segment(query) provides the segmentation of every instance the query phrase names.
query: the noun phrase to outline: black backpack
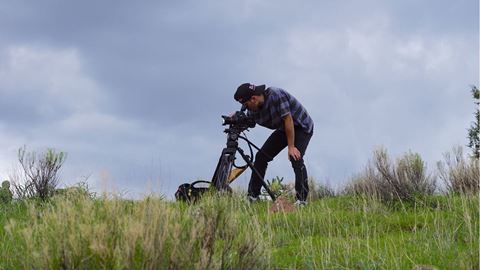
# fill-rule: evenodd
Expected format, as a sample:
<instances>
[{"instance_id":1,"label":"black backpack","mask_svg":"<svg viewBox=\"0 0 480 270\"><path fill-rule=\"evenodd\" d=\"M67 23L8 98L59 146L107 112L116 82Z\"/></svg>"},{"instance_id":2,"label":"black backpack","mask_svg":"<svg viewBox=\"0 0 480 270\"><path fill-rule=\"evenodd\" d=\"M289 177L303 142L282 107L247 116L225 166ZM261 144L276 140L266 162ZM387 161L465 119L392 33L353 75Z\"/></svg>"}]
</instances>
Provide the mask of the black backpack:
<instances>
[{"instance_id":1,"label":"black backpack","mask_svg":"<svg viewBox=\"0 0 480 270\"><path fill-rule=\"evenodd\" d=\"M211 183L212 182L202 180L198 180L190 184L191 183L185 183L179 186L175 194L175 197L177 201L184 201L190 203L197 201L201 196L204 193L209 190ZM196 185L201 183L205 183L209 185L208 187L196 187Z\"/></svg>"}]
</instances>

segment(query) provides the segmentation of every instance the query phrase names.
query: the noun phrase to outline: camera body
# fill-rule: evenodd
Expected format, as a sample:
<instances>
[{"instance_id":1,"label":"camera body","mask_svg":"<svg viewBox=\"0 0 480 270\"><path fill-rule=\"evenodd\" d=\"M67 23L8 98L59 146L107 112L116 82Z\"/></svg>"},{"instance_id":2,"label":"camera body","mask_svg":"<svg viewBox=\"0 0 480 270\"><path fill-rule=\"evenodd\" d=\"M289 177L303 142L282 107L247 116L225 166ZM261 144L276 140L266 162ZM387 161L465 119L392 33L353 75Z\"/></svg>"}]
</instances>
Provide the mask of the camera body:
<instances>
[{"instance_id":1,"label":"camera body","mask_svg":"<svg viewBox=\"0 0 480 270\"><path fill-rule=\"evenodd\" d=\"M230 127L242 130L245 130L249 128L254 128L256 124L253 118L246 115L244 111L236 111L233 115L229 116L222 115L223 121L223 125L230 125Z\"/></svg>"}]
</instances>

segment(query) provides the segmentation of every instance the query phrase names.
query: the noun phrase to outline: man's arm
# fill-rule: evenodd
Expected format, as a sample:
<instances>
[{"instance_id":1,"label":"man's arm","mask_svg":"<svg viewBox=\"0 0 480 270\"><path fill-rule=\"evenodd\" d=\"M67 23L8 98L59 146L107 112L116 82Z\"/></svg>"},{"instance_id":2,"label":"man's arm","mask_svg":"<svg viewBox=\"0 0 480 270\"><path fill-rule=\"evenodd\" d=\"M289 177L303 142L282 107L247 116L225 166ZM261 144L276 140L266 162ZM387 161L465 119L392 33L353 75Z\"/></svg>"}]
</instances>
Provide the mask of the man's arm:
<instances>
[{"instance_id":1,"label":"man's arm","mask_svg":"<svg viewBox=\"0 0 480 270\"><path fill-rule=\"evenodd\" d=\"M294 125L292 116L289 114L283 118L284 123L284 127L287 139L288 147L288 158L293 157L294 160L299 160L301 157L299 150L295 147L294 142L295 136Z\"/></svg>"}]
</instances>

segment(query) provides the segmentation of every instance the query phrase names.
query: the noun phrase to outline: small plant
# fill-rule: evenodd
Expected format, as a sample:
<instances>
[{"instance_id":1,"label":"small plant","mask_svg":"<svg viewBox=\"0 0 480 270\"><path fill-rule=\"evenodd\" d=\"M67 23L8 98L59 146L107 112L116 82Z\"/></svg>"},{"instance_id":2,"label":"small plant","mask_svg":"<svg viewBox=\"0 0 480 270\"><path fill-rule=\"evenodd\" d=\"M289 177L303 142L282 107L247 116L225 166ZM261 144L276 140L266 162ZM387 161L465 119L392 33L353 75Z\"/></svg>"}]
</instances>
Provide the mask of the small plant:
<instances>
[{"instance_id":1,"label":"small plant","mask_svg":"<svg viewBox=\"0 0 480 270\"><path fill-rule=\"evenodd\" d=\"M0 190L0 203L6 204L11 202L13 197L12 193L10 190L10 182L8 181L3 181Z\"/></svg>"},{"instance_id":2,"label":"small plant","mask_svg":"<svg viewBox=\"0 0 480 270\"><path fill-rule=\"evenodd\" d=\"M277 197L287 192L287 186L284 184L283 183L284 178L282 177L276 176L270 181L271 180L267 180L267 185L274 195ZM269 197L268 192L267 194L266 190L262 189L262 196L267 197Z\"/></svg>"}]
</instances>

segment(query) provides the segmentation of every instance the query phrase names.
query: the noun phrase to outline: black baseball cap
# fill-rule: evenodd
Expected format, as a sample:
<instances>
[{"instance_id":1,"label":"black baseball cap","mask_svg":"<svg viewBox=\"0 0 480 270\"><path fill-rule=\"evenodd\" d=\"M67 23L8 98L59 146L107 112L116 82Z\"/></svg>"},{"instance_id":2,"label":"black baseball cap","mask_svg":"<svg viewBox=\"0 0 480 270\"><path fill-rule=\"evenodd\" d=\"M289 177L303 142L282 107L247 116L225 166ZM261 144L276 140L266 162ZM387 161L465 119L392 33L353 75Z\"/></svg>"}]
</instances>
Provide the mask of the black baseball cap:
<instances>
[{"instance_id":1,"label":"black baseball cap","mask_svg":"<svg viewBox=\"0 0 480 270\"><path fill-rule=\"evenodd\" d=\"M263 93L266 87L265 85L259 85L257 86L250 83L244 83L238 87L236 93L235 91L234 99L242 104L249 100L253 95L259 95Z\"/></svg>"}]
</instances>

